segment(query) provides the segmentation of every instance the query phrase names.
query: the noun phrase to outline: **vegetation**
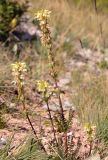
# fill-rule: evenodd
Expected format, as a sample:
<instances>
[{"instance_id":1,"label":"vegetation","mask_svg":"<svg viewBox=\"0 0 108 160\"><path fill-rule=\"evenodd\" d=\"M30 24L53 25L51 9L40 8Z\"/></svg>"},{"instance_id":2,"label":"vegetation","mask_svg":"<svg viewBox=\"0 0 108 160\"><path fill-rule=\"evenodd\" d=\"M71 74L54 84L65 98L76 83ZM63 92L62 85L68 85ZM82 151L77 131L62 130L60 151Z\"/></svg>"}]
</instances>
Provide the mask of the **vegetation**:
<instances>
[{"instance_id":1,"label":"vegetation","mask_svg":"<svg viewBox=\"0 0 108 160\"><path fill-rule=\"evenodd\" d=\"M22 15L26 10L27 9L25 4L21 5L16 1L16 2L8 0L1 0L0 3L0 40L1 40L5 41L8 37L11 30L15 28L18 23L19 20Z\"/></svg>"},{"instance_id":2,"label":"vegetation","mask_svg":"<svg viewBox=\"0 0 108 160\"><path fill-rule=\"evenodd\" d=\"M2 41L5 41L10 36L10 32L16 27L22 15L27 10L25 4L21 5L16 1L1 0L0 3L0 38L1 42L0 67L0 137L5 136L4 131L8 131L7 135L8 139L6 145L1 145L1 138L0 141L0 160L81 160L85 160L98 155L102 160L107 157L108 149L107 150L108 142L108 90L108 83L107 72L108 67L107 56L107 39L108 31L106 26L108 22L107 18L108 2L105 0L86 0L88 1L80 0L75 1L73 0L58 0L52 1L48 0L32 1L33 5L30 11L27 13L31 15L31 22L35 22L41 36L34 41L28 42L19 42L20 46L23 48L21 53L17 58L10 48L6 48L2 45ZM66 90L61 83L65 81L62 77L64 74L69 81ZM65 98L71 99L71 107L68 108L68 103L65 108ZM94 66L94 70L89 70L89 64L92 69ZM26 138L19 137L24 134ZM90 58L90 50L93 54ZM75 62L75 67L73 64L73 59ZM21 138L17 141L16 143L16 138ZM70 76L66 76L68 72ZM12 136L9 140L10 134ZM72 63L69 64L70 60ZM17 48L17 43L15 47ZM16 121L14 125L14 120Z\"/></svg>"}]
</instances>

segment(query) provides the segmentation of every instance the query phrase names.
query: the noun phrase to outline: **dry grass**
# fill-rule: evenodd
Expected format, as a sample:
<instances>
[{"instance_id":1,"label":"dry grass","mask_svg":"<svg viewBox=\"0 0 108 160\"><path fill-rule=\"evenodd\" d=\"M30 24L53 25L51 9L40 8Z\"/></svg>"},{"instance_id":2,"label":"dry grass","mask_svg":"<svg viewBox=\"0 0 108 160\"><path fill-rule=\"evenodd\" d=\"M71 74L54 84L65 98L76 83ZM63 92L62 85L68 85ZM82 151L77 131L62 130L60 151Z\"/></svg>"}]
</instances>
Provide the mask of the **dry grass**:
<instances>
[{"instance_id":1,"label":"dry grass","mask_svg":"<svg viewBox=\"0 0 108 160\"><path fill-rule=\"evenodd\" d=\"M105 116L106 118L108 111L107 107L108 103L108 98L107 83L105 75L103 76L104 75L98 77L98 80L96 76L91 76L89 81L86 82L82 80L82 81L79 86L79 88L77 84L78 93L76 97L75 95L75 100L77 108L78 113L80 118L81 118L82 122L85 122L90 121L92 123L97 123L99 117L100 119L101 117L101 121Z\"/></svg>"},{"instance_id":2,"label":"dry grass","mask_svg":"<svg viewBox=\"0 0 108 160\"><path fill-rule=\"evenodd\" d=\"M78 72L72 75L72 88L78 93L73 96L72 97L72 101L76 107L77 112L79 117L82 124L85 125L85 123L88 123L96 125L97 131L97 137L98 137L106 143L107 143L108 139L107 133L108 127L108 105L108 79L106 74L102 74L97 77L97 76L92 75L88 74L89 78L86 77L86 80L84 77L81 73Z\"/></svg>"},{"instance_id":3,"label":"dry grass","mask_svg":"<svg viewBox=\"0 0 108 160\"><path fill-rule=\"evenodd\" d=\"M38 0L34 1L33 2L33 7L31 11L32 12L36 11L36 10L44 8L48 9L52 11L52 16L51 20L52 26L56 29L59 34L59 38L60 48L62 43L63 44L68 35L72 35L74 38L74 40L79 41L80 38L81 40L84 38L88 40L90 44L91 47L99 47L100 43L102 45L104 39L107 45L108 30L107 29L108 21L107 14L105 14L101 12L98 13L98 18L93 5L91 2L89 6L85 6L85 8L81 7L80 3L77 5L76 6L73 2L69 3L65 0L59 1L61 0L56 0L51 2L50 0L42 1L44 0L36 1ZM100 29L100 25L101 23L102 31L102 38L101 36Z\"/></svg>"}]
</instances>

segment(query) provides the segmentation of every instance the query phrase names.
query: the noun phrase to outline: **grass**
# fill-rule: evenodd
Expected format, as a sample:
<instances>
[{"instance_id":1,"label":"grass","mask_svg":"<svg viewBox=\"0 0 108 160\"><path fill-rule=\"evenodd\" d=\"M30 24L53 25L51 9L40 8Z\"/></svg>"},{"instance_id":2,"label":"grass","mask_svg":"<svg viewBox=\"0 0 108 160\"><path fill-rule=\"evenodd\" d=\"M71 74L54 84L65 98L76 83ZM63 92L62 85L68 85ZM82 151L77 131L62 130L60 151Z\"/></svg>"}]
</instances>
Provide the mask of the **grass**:
<instances>
[{"instance_id":1,"label":"grass","mask_svg":"<svg viewBox=\"0 0 108 160\"><path fill-rule=\"evenodd\" d=\"M15 160L13 159L18 160L49 160L49 157L39 149L39 148L36 141L34 139L26 138L20 145L15 147L13 151L11 153L11 141L9 141L9 142L6 147L5 147L2 149L0 149L0 160Z\"/></svg>"},{"instance_id":2,"label":"grass","mask_svg":"<svg viewBox=\"0 0 108 160\"><path fill-rule=\"evenodd\" d=\"M108 23L107 16L107 15L104 11L102 12L99 8L98 11L98 18L91 0L90 2L89 0L89 6L87 1L86 7L81 7L82 4L75 5L72 0L69 4L68 1L62 1L62 4L60 1L56 0L55 1L50 3L50 2L51 1L47 0L44 2L42 0L38 1L33 1L34 6L31 10L31 12L35 12L34 11L39 9L40 8L46 8L50 10L52 10L52 16L51 23L56 33L57 37L59 36L58 42L60 43L59 48L61 47L61 46L64 42L68 34L69 36L74 34L74 40L79 41L79 39L83 40L86 36L88 40L89 38L90 43L89 45L94 48L98 48L99 45L102 45L103 42L102 42L104 39L107 47L107 38L108 32L106 27ZM101 38L101 36L99 24L101 24L102 28L102 34L103 38ZM101 1L100 4L104 3L105 2ZM80 1L81 2L84 0ZM72 40L71 43L73 42ZM86 14L86 18L85 16Z\"/></svg>"},{"instance_id":3,"label":"grass","mask_svg":"<svg viewBox=\"0 0 108 160\"><path fill-rule=\"evenodd\" d=\"M72 101L77 108L78 117L79 117L83 125L87 122L91 124L92 124L96 125L97 129L97 137L99 138L106 143L107 143L108 137L107 133L108 125L108 107L107 109L108 103L108 99L107 82L107 78L105 74L101 74L97 79L97 76L92 75L88 75L89 77L84 78L84 77L80 72L76 72L73 76L72 85L73 89L77 90L79 92L72 97Z\"/></svg>"},{"instance_id":4,"label":"grass","mask_svg":"<svg viewBox=\"0 0 108 160\"><path fill-rule=\"evenodd\" d=\"M107 101L106 96L107 98L107 93L105 85L105 79L104 81L103 77L98 77L98 80L97 77L93 77L91 78L90 76L90 81L88 82L83 82L81 85L80 83L78 95L76 101L77 104L75 106L79 107L78 108L79 115L83 121L88 121L90 120L91 122L95 122L97 119L99 115L98 114L101 114L106 113L106 110L105 109L107 105ZM98 112L96 111L99 111L99 113ZM90 114L91 112L91 116ZM97 115L96 113L97 112Z\"/></svg>"}]
</instances>

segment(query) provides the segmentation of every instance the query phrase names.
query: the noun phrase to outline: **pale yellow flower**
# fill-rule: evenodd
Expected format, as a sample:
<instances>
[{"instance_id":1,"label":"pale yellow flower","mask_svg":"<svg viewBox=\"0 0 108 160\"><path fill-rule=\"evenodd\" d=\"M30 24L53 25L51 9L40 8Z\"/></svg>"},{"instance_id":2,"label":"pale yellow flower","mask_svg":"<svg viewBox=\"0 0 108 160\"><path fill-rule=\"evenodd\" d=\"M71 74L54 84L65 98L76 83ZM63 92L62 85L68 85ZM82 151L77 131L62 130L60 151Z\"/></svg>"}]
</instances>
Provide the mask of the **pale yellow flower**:
<instances>
[{"instance_id":1,"label":"pale yellow flower","mask_svg":"<svg viewBox=\"0 0 108 160\"><path fill-rule=\"evenodd\" d=\"M40 21L42 21L43 24L44 22L44 20L48 19L50 17L51 11L47 10L41 10L36 13L35 14L35 18Z\"/></svg>"},{"instance_id":2,"label":"pale yellow flower","mask_svg":"<svg viewBox=\"0 0 108 160\"><path fill-rule=\"evenodd\" d=\"M19 84L24 85L24 80L25 74L27 71L27 67L25 62L18 62L11 64L12 70L12 74L14 78L13 84L14 83L15 84L21 83Z\"/></svg>"},{"instance_id":3,"label":"pale yellow flower","mask_svg":"<svg viewBox=\"0 0 108 160\"><path fill-rule=\"evenodd\" d=\"M91 123L86 123L84 126L84 128L88 135L88 137L91 141L95 136L95 132L96 126L89 124Z\"/></svg>"},{"instance_id":4,"label":"pale yellow flower","mask_svg":"<svg viewBox=\"0 0 108 160\"><path fill-rule=\"evenodd\" d=\"M51 32L49 26L48 20L50 16L51 12L52 11L46 10L40 10L42 11L38 11L35 15L35 17L39 22L40 27L41 31L41 41L42 45L46 47L48 51L48 54L49 66L51 70L51 76L54 78L58 77L57 76L57 72L55 66L56 66L55 61L55 60L52 50L52 45L53 47L52 43Z\"/></svg>"},{"instance_id":5,"label":"pale yellow flower","mask_svg":"<svg viewBox=\"0 0 108 160\"><path fill-rule=\"evenodd\" d=\"M39 92L44 92L48 89L49 85L47 81L41 80L37 82L37 88Z\"/></svg>"}]
</instances>

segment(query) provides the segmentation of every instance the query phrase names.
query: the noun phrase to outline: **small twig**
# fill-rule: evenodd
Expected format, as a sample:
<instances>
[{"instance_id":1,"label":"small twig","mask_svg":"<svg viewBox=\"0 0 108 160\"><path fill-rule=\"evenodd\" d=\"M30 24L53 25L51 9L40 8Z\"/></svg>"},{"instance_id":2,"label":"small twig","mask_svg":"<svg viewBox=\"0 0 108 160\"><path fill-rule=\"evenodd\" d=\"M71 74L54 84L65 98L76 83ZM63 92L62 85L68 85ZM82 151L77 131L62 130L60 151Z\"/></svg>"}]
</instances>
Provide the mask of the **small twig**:
<instances>
[{"instance_id":1,"label":"small twig","mask_svg":"<svg viewBox=\"0 0 108 160\"><path fill-rule=\"evenodd\" d=\"M84 48L83 45L82 40L80 38L78 39L80 43L82 50Z\"/></svg>"}]
</instances>

